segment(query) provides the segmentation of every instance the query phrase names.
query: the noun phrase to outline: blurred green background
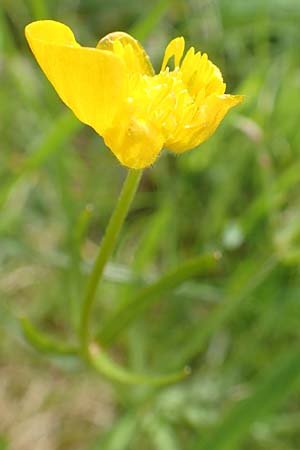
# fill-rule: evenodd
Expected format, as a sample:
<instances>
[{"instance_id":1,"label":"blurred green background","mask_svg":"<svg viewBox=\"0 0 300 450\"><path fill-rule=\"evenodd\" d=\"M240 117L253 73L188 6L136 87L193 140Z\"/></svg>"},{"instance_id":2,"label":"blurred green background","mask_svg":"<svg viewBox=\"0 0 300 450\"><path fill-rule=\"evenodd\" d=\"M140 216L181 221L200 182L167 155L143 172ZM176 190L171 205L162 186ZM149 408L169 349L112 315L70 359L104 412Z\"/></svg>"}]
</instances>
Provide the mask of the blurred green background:
<instances>
[{"instance_id":1,"label":"blurred green background","mask_svg":"<svg viewBox=\"0 0 300 450\"><path fill-rule=\"evenodd\" d=\"M300 111L299 107L300 87L299 45L300 39L300 4L298 0L163 0L158 2L114 0L0 0L0 330L0 450L297 450L300 442L300 269ZM189 366L193 373L180 383L164 387L124 386L109 381L83 366L76 358L41 354L25 343L17 318L24 315L49 336L73 343L78 316L78 307L93 258L126 174L97 134L77 121L59 99L37 65L26 44L23 31L25 24L40 18L51 18L69 24L82 44L93 46L105 33L123 29L142 41L158 69L166 45L172 37L183 35L188 43L205 52L221 68L230 93L246 94L245 102L229 114L213 137L199 148L178 157L164 153L153 167L147 169L113 259L106 270L94 315L95 332L105 341L113 358L134 372L159 374ZM136 298L136 292L154 283L146 307L140 309L137 302L125 311L129 318L115 338L109 341L105 333L113 320L122 326L122 318L113 314L123 298ZM197 270L190 270L189 259L198 257ZM167 272L167 283L156 283Z\"/></svg>"}]
</instances>

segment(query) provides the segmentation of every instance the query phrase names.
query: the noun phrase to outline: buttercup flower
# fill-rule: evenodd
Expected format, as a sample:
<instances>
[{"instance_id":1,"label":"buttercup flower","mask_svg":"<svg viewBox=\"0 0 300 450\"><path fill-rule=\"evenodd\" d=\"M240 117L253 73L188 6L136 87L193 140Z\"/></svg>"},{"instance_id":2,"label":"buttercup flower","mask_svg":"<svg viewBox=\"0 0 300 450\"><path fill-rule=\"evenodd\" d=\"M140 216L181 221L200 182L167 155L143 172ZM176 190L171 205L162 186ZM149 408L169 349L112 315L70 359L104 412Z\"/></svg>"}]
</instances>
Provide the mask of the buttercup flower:
<instances>
[{"instance_id":1,"label":"buttercup flower","mask_svg":"<svg viewBox=\"0 0 300 450\"><path fill-rule=\"evenodd\" d=\"M122 32L110 33L99 41L96 48L83 47L77 42L71 30L62 23L49 20L30 23L25 30L26 38L40 66L63 101L81 121L90 126L102 137L107 145L123 165L136 169L148 166L154 162L163 147L175 153L182 153L199 145L213 133L229 109L242 101L243 96L225 94L226 85L223 81L221 72L208 58L206 54L200 54L191 47L183 57L185 44L183 36L172 40L166 48L160 73L155 74L149 58L139 42L129 35ZM169 69L168 63L174 57L174 70Z\"/></svg>"}]
</instances>

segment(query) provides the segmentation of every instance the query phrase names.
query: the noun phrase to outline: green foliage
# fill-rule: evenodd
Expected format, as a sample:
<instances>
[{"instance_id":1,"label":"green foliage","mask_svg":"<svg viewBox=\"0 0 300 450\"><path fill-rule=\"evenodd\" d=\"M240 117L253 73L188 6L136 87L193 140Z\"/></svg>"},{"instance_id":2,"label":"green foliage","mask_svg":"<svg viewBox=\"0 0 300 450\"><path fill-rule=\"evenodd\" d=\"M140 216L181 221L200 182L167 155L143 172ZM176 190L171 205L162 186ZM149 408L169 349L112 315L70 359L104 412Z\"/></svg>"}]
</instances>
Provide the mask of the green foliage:
<instances>
[{"instance_id":1,"label":"green foliage","mask_svg":"<svg viewBox=\"0 0 300 450\"><path fill-rule=\"evenodd\" d=\"M297 0L256 1L231 0L204 1L160 0L153 5L146 1L2 0L0 4L0 298L0 361L0 448L115 450L288 450L298 448L300 438L299 355L300 285L299 271L300 255L300 149L299 107L300 75L298 50L300 9ZM95 372L80 363L78 336L81 303L96 252L126 174L96 134L76 120L58 98L38 68L24 41L23 26L34 19L51 18L70 24L81 42L93 46L103 34L115 30L130 31L143 41L158 68L166 42L176 35L185 35L188 44L205 51L221 68L230 91L247 95L244 103L229 114L215 135L199 148L177 157L163 153L155 165L144 173L142 182L113 257L105 269L92 316ZM191 374L180 381L185 367L191 367ZM109 400L100 399L99 391L107 393ZM88 392L89 385L96 392L95 399ZM59 388L64 382L73 388ZM38 351L30 351L27 341ZM176 382L161 386L161 382Z\"/></svg>"}]
</instances>

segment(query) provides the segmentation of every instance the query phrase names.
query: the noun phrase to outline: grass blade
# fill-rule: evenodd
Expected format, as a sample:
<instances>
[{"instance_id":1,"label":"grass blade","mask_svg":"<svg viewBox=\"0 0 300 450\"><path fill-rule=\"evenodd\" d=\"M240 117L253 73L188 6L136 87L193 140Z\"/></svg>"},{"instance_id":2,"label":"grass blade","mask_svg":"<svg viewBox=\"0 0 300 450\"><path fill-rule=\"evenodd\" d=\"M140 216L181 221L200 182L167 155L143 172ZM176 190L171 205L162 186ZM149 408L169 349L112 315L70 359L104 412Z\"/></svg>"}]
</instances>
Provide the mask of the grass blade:
<instances>
[{"instance_id":1,"label":"grass blade","mask_svg":"<svg viewBox=\"0 0 300 450\"><path fill-rule=\"evenodd\" d=\"M131 28L130 33L137 39L143 41L152 31L156 25L163 16L168 10L170 4L170 0L159 0L149 12L145 15L144 19L139 21Z\"/></svg>"},{"instance_id":2,"label":"grass blade","mask_svg":"<svg viewBox=\"0 0 300 450\"><path fill-rule=\"evenodd\" d=\"M254 422L258 421L271 411L278 407L283 400L293 391L295 384L299 381L300 365L300 352L298 346L287 354L280 356L276 363L272 364L271 368L260 383L257 386L253 394L246 399L239 402L231 411L217 429L212 437L202 442L202 438L198 439L195 444L190 450L230 450L237 449L240 444L247 436Z\"/></svg>"},{"instance_id":3,"label":"grass blade","mask_svg":"<svg viewBox=\"0 0 300 450\"><path fill-rule=\"evenodd\" d=\"M204 323L197 323L191 327L184 337L184 343L177 343L176 348L176 354L172 360L172 367L179 367L187 362L201 351L209 338L218 330L223 323L230 319L233 315L237 313L242 302L259 284L263 282L268 275L274 268L277 262L273 259L267 261L263 261L259 268L256 263L253 267L252 266L247 274L248 280L243 280L243 284L239 281L237 286L233 288L234 292L229 293L224 301L217 306ZM239 274L235 278L240 279Z\"/></svg>"},{"instance_id":4,"label":"grass blade","mask_svg":"<svg viewBox=\"0 0 300 450\"><path fill-rule=\"evenodd\" d=\"M68 111L63 113L46 134L43 141L38 148L31 153L25 161L19 172L9 180L7 184L0 190L0 207L4 204L12 190L23 177L40 167L49 157L54 155L69 138L75 134L77 130L81 127L81 123Z\"/></svg>"},{"instance_id":5,"label":"grass blade","mask_svg":"<svg viewBox=\"0 0 300 450\"><path fill-rule=\"evenodd\" d=\"M136 434L138 426L138 419L136 415L130 412L124 415L117 421L114 424L105 435L106 436L101 437L88 448L88 450L127 450L134 437Z\"/></svg>"}]
</instances>

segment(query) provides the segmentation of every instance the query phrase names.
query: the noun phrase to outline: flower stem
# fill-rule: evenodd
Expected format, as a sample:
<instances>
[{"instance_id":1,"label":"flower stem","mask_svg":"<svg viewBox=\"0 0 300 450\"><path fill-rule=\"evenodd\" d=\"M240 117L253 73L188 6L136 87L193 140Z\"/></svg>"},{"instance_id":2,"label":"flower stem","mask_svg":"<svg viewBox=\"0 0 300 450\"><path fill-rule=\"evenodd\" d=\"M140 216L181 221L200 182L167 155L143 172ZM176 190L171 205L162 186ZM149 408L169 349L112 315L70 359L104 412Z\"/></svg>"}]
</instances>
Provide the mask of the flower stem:
<instances>
[{"instance_id":1,"label":"flower stem","mask_svg":"<svg viewBox=\"0 0 300 450\"><path fill-rule=\"evenodd\" d=\"M91 312L94 304L97 288L102 276L106 264L114 249L120 232L135 194L139 184L142 174L142 170L129 169L128 173L115 208L107 226L105 233L99 248L98 254L88 281L86 293L82 305L80 323L80 337L82 350L85 355L88 354Z\"/></svg>"}]
</instances>

